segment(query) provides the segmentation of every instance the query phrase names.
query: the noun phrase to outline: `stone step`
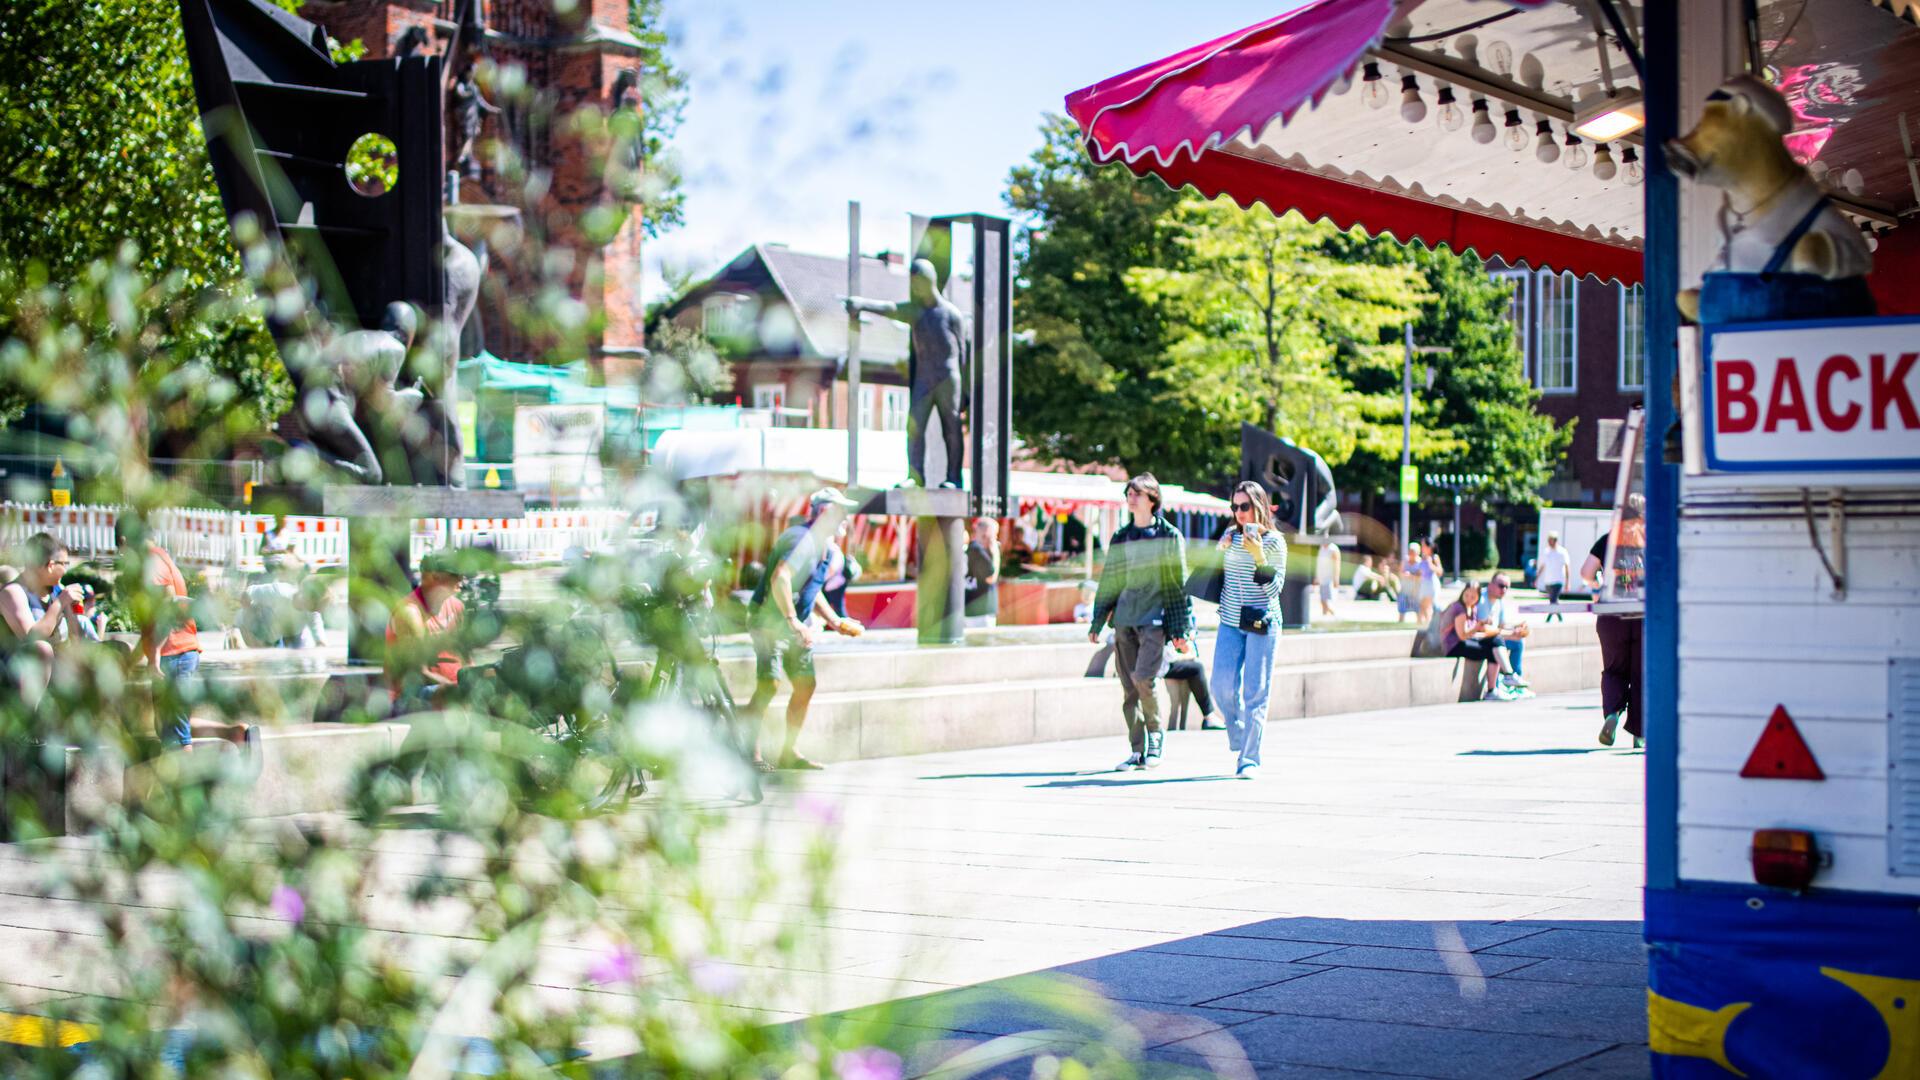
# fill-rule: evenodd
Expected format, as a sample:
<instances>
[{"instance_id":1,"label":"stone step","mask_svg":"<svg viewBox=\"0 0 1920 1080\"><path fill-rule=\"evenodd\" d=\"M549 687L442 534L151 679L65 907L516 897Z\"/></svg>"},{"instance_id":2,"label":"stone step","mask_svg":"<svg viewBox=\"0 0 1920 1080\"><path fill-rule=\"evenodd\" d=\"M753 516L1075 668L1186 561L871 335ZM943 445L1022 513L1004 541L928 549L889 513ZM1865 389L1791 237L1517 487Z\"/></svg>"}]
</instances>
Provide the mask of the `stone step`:
<instances>
[{"instance_id":1,"label":"stone step","mask_svg":"<svg viewBox=\"0 0 1920 1080\"><path fill-rule=\"evenodd\" d=\"M871 669L822 665L821 690L813 699L800 749L824 762L1111 736L1123 756L1122 690L1118 678L1088 679L1082 675L1090 649L1082 642L943 650L874 650L859 660L909 681L882 686L835 684L831 674ZM1287 637L1275 666L1268 714L1271 721L1447 703L1458 699L1467 666L1448 659L1414 659L1405 655L1410 633ZM396 751L409 728L403 722L371 724L283 723L263 728L262 771L252 789L253 809L261 816L344 809L348 782L358 765ZM42 813L80 829L90 807L135 796L145 784L170 782L221 760L217 754L173 755L133 769L95 769L70 750L64 788L51 793ZM1589 626L1579 631L1536 633L1525 654L1526 673L1538 694L1565 692L1597 687L1601 657ZM963 676L984 658L999 658L990 675L965 682L940 658L967 653ZM775 748L784 722L784 693L767 709L763 746ZM1373 637L1397 643L1398 655L1380 656L1377 644L1321 646L1321 642L1344 637ZM1312 659L1330 653L1355 652L1360 659ZM1197 738L1198 711L1189 709L1189 728ZM1037 664L1023 654L1042 651L1048 664ZM321 685L305 675L314 695Z\"/></svg>"}]
</instances>

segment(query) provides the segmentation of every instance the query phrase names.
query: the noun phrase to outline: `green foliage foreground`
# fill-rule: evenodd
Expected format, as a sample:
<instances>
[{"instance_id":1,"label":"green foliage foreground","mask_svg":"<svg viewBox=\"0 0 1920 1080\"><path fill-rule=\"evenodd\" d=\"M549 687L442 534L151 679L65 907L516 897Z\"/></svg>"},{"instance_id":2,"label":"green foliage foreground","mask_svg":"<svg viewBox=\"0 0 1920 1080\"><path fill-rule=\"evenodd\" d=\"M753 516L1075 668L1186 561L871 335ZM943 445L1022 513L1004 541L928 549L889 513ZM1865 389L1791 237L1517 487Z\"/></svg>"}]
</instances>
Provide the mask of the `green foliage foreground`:
<instances>
[{"instance_id":1,"label":"green foliage foreground","mask_svg":"<svg viewBox=\"0 0 1920 1080\"><path fill-rule=\"evenodd\" d=\"M761 1009L815 1013L833 966L823 927L833 897L840 809L818 795L776 789L763 805L730 713L714 703L703 611L732 534L725 521L642 476L624 495L668 522L654 540L622 544L571 569L548 600L511 608L475 602L457 645L478 660L497 659L496 671L455 696L455 706L401 719L412 725L399 747L323 765L352 811L304 818L259 818L288 778L270 739L263 776L248 755L203 742L193 752L161 751L153 738L152 712L185 702L198 722L295 722L280 681L239 677L179 688L114 648L66 646L48 673L28 648L4 656L0 743L9 764L4 813L15 856L48 868L48 901L75 932L51 960L82 996L33 1008L50 1022L84 1022L84 1048L0 1053L6 1075L87 1077L352 1077L453 1076L482 1066L500 1076L896 1077L917 1046L905 1013L768 1025ZM0 349L0 374L60 402L91 437L99 495L135 521L187 494L146 469L142 436L124 420L172 392L190 367L150 348L162 320L193 318L175 283L149 281L129 258L47 286ZM1030 1000L1056 1017L1038 1060L1019 1075L1132 1076L1141 1042L1097 995L1053 985ZM171 599L140 588L132 561L117 569L117 604L138 625L164 629L182 616ZM67 808L84 833L53 847L61 783L83 777L124 780L124 795ZM984 1040L955 1064L954 1076L999 1069L1009 1059L1035 1059L1034 1043ZM395 603L409 586L391 574L356 570L355 604ZM238 388L216 372L192 371L193 393L205 402L237 402ZM956 1020L942 1005L915 1003L914 1025ZM619 1048L613 1060L570 1060L578 1047ZM610 778L664 779L642 796ZM391 665L411 670L424 655L400 651Z\"/></svg>"}]
</instances>

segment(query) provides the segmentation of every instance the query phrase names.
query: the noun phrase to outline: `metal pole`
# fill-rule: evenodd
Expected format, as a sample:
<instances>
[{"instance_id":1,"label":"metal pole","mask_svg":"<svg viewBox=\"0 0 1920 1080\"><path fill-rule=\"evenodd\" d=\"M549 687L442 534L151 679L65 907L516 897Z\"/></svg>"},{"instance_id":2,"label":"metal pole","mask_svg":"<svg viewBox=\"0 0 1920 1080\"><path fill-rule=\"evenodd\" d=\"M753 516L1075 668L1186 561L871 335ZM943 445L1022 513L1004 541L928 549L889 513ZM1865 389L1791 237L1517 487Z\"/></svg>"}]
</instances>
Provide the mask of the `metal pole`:
<instances>
[{"instance_id":1,"label":"metal pole","mask_svg":"<svg viewBox=\"0 0 1920 1080\"><path fill-rule=\"evenodd\" d=\"M851 311L848 316L847 344L848 444L847 484L850 489L858 486L859 435L861 422L860 314ZM858 200L850 200L848 206L849 245L847 296L860 296L860 226L861 208Z\"/></svg>"},{"instance_id":2,"label":"metal pole","mask_svg":"<svg viewBox=\"0 0 1920 1080\"><path fill-rule=\"evenodd\" d=\"M1457 486L1453 494L1453 518L1452 565L1455 570L1457 578L1461 575L1461 558L1460 517L1461 495Z\"/></svg>"},{"instance_id":3,"label":"metal pole","mask_svg":"<svg viewBox=\"0 0 1920 1080\"><path fill-rule=\"evenodd\" d=\"M1411 365L1414 348L1412 323L1408 322L1404 328L1403 387L1403 445L1401 463L1403 476L1411 464L1410 448L1411 442ZM1410 538L1410 507L1403 494L1400 500L1397 553L1403 553Z\"/></svg>"}]
</instances>

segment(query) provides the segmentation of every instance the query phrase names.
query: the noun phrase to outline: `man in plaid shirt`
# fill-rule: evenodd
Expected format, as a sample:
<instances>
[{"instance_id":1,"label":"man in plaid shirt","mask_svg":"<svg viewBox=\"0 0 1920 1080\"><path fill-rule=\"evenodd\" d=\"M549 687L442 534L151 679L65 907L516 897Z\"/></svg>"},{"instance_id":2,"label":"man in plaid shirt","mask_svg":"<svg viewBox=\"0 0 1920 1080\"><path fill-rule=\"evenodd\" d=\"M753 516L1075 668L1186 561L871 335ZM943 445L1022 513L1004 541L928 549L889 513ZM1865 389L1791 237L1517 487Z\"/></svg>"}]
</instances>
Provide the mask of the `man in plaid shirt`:
<instances>
[{"instance_id":1,"label":"man in plaid shirt","mask_svg":"<svg viewBox=\"0 0 1920 1080\"><path fill-rule=\"evenodd\" d=\"M1109 619L1115 631L1115 655L1125 695L1123 707L1132 753L1119 767L1120 771L1158 767L1162 756L1163 732L1156 689L1169 643L1183 649L1191 626L1191 609L1184 587L1187 574L1183 538L1161 513L1161 489L1155 477L1145 473L1128 481L1124 493L1132 520L1112 536L1095 600L1088 640L1097 643Z\"/></svg>"}]
</instances>

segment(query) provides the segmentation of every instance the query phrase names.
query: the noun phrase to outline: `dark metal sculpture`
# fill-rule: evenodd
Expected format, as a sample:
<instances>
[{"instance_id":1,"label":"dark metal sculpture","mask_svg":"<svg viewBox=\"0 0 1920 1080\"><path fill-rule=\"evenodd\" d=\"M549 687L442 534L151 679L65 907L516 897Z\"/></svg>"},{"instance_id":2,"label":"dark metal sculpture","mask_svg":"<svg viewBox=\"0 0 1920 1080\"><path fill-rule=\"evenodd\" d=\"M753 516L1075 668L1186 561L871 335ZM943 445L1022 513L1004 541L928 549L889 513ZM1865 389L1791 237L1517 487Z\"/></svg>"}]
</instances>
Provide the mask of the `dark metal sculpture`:
<instances>
[{"instance_id":1,"label":"dark metal sculpture","mask_svg":"<svg viewBox=\"0 0 1920 1080\"><path fill-rule=\"evenodd\" d=\"M385 452L365 426L364 411L331 362L304 362L305 344L321 323L359 329L380 324L394 303L408 304L438 321L449 316L442 208L442 69L439 57L417 55L342 64L332 61L324 31L264 0L180 0L188 55L212 166L230 219L244 236L252 228L284 250L307 292L308 309L292 318L272 314L268 322L297 390L297 412L316 451L352 478L373 483L460 484L464 475L457 432L435 440L427 457ZM348 179L349 149L368 134L390 140L395 152L393 181L357 189ZM437 371L422 379L421 396L435 398L427 412L452 412L437 392L445 376Z\"/></svg>"},{"instance_id":2,"label":"dark metal sculpture","mask_svg":"<svg viewBox=\"0 0 1920 1080\"><path fill-rule=\"evenodd\" d=\"M1240 480L1259 482L1274 499L1276 522L1289 531L1307 535L1330 534L1339 527L1338 497L1331 471L1324 459L1315 452L1249 423L1241 424L1242 464Z\"/></svg>"},{"instance_id":3,"label":"dark metal sculpture","mask_svg":"<svg viewBox=\"0 0 1920 1080\"><path fill-rule=\"evenodd\" d=\"M935 265L925 259L915 259L910 270L910 298L897 303L856 297L847 298L848 310L882 315L908 325L910 334L908 358L911 393L908 433L908 467L911 483L927 487L926 428L936 411L940 418L946 453L944 488L962 488L964 427L961 423L970 346L964 317L959 308L941 294Z\"/></svg>"}]
</instances>

